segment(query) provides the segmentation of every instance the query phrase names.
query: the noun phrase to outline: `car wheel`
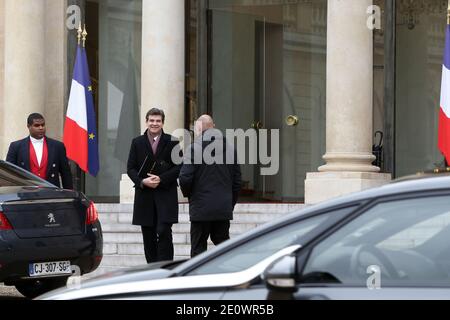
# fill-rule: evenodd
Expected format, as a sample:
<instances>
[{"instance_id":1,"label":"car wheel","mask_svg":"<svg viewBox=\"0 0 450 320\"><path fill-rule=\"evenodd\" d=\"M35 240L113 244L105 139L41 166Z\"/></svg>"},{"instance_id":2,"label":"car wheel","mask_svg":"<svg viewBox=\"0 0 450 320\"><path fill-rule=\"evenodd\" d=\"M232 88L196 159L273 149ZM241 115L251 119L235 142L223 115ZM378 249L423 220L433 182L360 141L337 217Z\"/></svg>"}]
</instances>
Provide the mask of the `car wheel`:
<instances>
[{"instance_id":1,"label":"car wheel","mask_svg":"<svg viewBox=\"0 0 450 320\"><path fill-rule=\"evenodd\" d=\"M45 279L37 280L32 280L19 283L15 284L16 289L23 295L27 298L33 299L45 293L65 286L67 282L67 276L62 278Z\"/></svg>"}]
</instances>

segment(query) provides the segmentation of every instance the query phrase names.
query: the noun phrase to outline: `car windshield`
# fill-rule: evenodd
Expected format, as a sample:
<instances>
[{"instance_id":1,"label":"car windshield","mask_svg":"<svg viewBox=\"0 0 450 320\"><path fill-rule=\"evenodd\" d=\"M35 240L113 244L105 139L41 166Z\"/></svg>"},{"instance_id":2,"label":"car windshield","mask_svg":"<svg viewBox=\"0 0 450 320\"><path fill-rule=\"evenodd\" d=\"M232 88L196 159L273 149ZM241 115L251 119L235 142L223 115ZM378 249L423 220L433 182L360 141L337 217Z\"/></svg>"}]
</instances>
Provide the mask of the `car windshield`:
<instances>
[{"instance_id":1,"label":"car windshield","mask_svg":"<svg viewBox=\"0 0 450 320\"><path fill-rule=\"evenodd\" d=\"M203 264L189 273L189 275L198 275L239 272L251 267L274 254L280 250L294 244L304 244L305 236L319 227L325 225L335 222L352 211L353 207L337 210L297 221L283 225L257 237L251 239L246 242L235 247Z\"/></svg>"},{"instance_id":2,"label":"car windshield","mask_svg":"<svg viewBox=\"0 0 450 320\"><path fill-rule=\"evenodd\" d=\"M6 162L0 161L0 187L7 187L28 186L26 187L35 186L50 187L54 187L53 185L42 179L16 166Z\"/></svg>"}]
</instances>

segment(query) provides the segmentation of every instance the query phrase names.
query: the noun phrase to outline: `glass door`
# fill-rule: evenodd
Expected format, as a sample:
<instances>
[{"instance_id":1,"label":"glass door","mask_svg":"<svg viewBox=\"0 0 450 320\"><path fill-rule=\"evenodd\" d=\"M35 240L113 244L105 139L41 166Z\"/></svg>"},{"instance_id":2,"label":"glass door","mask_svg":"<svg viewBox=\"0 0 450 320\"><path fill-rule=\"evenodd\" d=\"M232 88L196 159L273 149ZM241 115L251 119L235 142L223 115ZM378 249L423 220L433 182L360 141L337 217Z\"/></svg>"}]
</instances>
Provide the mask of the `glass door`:
<instances>
[{"instance_id":1,"label":"glass door","mask_svg":"<svg viewBox=\"0 0 450 320\"><path fill-rule=\"evenodd\" d=\"M437 141L440 98L440 90L445 39L445 29L447 21L447 1L428 0L425 7L423 0L416 3L397 2L396 51L396 93L395 154L396 177L400 177L444 166L444 158L437 147Z\"/></svg>"},{"instance_id":2,"label":"glass door","mask_svg":"<svg viewBox=\"0 0 450 320\"><path fill-rule=\"evenodd\" d=\"M228 129L240 128L246 131L250 129L263 129L265 120L265 105L264 92L265 86L264 49L264 34L265 24L264 17L225 9L211 9L210 14L210 25L209 29L211 42L210 46L211 68L211 86L210 91L211 111L216 123L216 127L224 132ZM258 165L244 164L242 168L243 180L243 197L255 198L257 192L262 192L262 182L258 173Z\"/></svg>"},{"instance_id":3,"label":"glass door","mask_svg":"<svg viewBox=\"0 0 450 320\"><path fill-rule=\"evenodd\" d=\"M323 162L322 157L325 153L326 23L326 1L319 0L313 3L282 4L278 1L234 1L210 0L208 10L208 64L209 90L208 95L209 109L215 120L217 128L223 131L227 129L257 130L259 142L267 131L267 142L258 146L257 153L258 164L249 164L248 148L246 162L242 167L244 186L240 201L249 202L272 201L277 202L302 202L304 198L304 182L307 172L315 172ZM267 175L262 174L262 168L271 168L271 174Z\"/></svg>"}]
</instances>

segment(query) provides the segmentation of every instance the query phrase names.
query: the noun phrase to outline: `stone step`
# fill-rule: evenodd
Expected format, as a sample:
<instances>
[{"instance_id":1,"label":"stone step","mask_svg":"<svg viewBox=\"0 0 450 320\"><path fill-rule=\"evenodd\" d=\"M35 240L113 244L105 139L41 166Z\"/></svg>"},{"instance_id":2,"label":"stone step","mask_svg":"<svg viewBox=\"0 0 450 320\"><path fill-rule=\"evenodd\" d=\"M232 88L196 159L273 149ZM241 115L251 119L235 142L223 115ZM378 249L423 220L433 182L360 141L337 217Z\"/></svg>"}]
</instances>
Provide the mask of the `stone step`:
<instances>
[{"instance_id":1,"label":"stone step","mask_svg":"<svg viewBox=\"0 0 450 320\"><path fill-rule=\"evenodd\" d=\"M131 224L109 223L102 223L102 229L103 233L141 233L141 227L132 225Z\"/></svg>"},{"instance_id":2,"label":"stone step","mask_svg":"<svg viewBox=\"0 0 450 320\"><path fill-rule=\"evenodd\" d=\"M147 264L144 254L139 255L104 255L101 263L101 267L111 267L115 268L120 267L129 267L143 265Z\"/></svg>"},{"instance_id":3,"label":"stone step","mask_svg":"<svg viewBox=\"0 0 450 320\"><path fill-rule=\"evenodd\" d=\"M236 205L235 209L235 213L250 213L254 212L263 213L271 213L284 214L302 209L307 205L298 203L288 204L279 204L257 203L242 203ZM97 209L100 214L107 213L132 213L133 209L133 204L96 204ZM181 214L189 212L189 206L186 204L179 204L179 211Z\"/></svg>"},{"instance_id":4,"label":"stone step","mask_svg":"<svg viewBox=\"0 0 450 320\"><path fill-rule=\"evenodd\" d=\"M114 239L118 239L112 234L108 235L104 241L104 254L117 254L118 249L118 245L122 244L137 245L143 245L142 235L138 233L135 234L129 234L134 236L122 236L119 238L126 241L124 242L115 242ZM174 241L174 246L185 245L190 245L190 234L186 233L181 233L177 234L173 234ZM230 233L230 238L233 239L241 235L242 234L236 234ZM209 237L208 241L208 245L214 245ZM116 233L120 235L125 235L120 233ZM184 243L180 241L185 240Z\"/></svg>"},{"instance_id":5,"label":"stone step","mask_svg":"<svg viewBox=\"0 0 450 320\"><path fill-rule=\"evenodd\" d=\"M250 230L256 229L257 225L257 224L244 223L240 224L231 223L230 228L230 234L241 234ZM183 224L175 224L172 229L174 233L185 233L190 234L190 229L191 225L186 223L181 223Z\"/></svg>"},{"instance_id":6,"label":"stone step","mask_svg":"<svg viewBox=\"0 0 450 320\"><path fill-rule=\"evenodd\" d=\"M116 243L104 243L103 246L103 255L110 255L117 254L118 248L118 244Z\"/></svg>"},{"instance_id":7,"label":"stone step","mask_svg":"<svg viewBox=\"0 0 450 320\"><path fill-rule=\"evenodd\" d=\"M104 239L104 255L103 260L98 270L91 274L84 276L83 279L115 270L143 265L146 263L144 255L144 251L142 240L141 227L132 225L132 214L133 206L129 204L101 204L96 206L99 211L99 217L102 224ZM300 208L304 206L284 204L279 205L263 204L239 204L230 227L230 237L234 238L267 222L272 221ZM174 225L173 230L173 235L175 256L175 260L186 259L190 259L190 226L188 210L188 205L182 204L180 207L179 223ZM215 247L210 240L208 242L208 249Z\"/></svg>"},{"instance_id":8,"label":"stone step","mask_svg":"<svg viewBox=\"0 0 450 320\"><path fill-rule=\"evenodd\" d=\"M104 244L134 244L139 243L139 244L143 242L142 235L141 233L104 233L103 238ZM186 244L188 240L187 234L181 234L173 233L173 244Z\"/></svg>"},{"instance_id":9,"label":"stone step","mask_svg":"<svg viewBox=\"0 0 450 320\"><path fill-rule=\"evenodd\" d=\"M125 270L131 267L117 267L119 266L112 267L102 266L103 262L94 272L89 273L82 276L82 281L85 281L90 279L104 274L107 273L124 270Z\"/></svg>"},{"instance_id":10,"label":"stone step","mask_svg":"<svg viewBox=\"0 0 450 320\"><path fill-rule=\"evenodd\" d=\"M273 221L280 218L284 216L284 214L253 213L243 213L239 214L235 214L232 223L235 224L247 223L262 224L268 222ZM108 225L125 224L132 225L132 213L101 213L100 216L100 220L103 226ZM188 214L179 214L179 223L189 223L190 221Z\"/></svg>"},{"instance_id":11,"label":"stone step","mask_svg":"<svg viewBox=\"0 0 450 320\"><path fill-rule=\"evenodd\" d=\"M173 225L172 229L174 233L183 233L190 234L190 224L188 223L181 223Z\"/></svg>"},{"instance_id":12,"label":"stone step","mask_svg":"<svg viewBox=\"0 0 450 320\"><path fill-rule=\"evenodd\" d=\"M142 233L131 233L127 234L123 233L104 233L104 242L105 254L114 253L117 249L116 245L123 244L143 244ZM181 245L190 245L190 233L173 233L173 240L174 246ZM242 235L239 233L230 233L230 238L233 239ZM208 242L209 245L214 245L209 237Z\"/></svg>"},{"instance_id":13,"label":"stone step","mask_svg":"<svg viewBox=\"0 0 450 320\"><path fill-rule=\"evenodd\" d=\"M110 272L122 268L128 268L132 267L145 265L147 264L144 253L142 252L137 255L108 255L104 256L100 266L99 267L102 271L97 271L97 273L106 272ZM182 248L175 252L174 260L184 260L190 258L190 248Z\"/></svg>"},{"instance_id":14,"label":"stone step","mask_svg":"<svg viewBox=\"0 0 450 320\"><path fill-rule=\"evenodd\" d=\"M133 209L133 204L96 204L97 211L100 213L132 213ZM188 213L189 207L187 204L179 204L179 212L182 213Z\"/></svg>"},{"instance_id":15,"label":"stone step","mask_svg":"<svg viewBox=\"0 0 450 320\"><path fill-rule=\"evenodd\" d=\"M117 247L117 252L113 254L105 254L105 256L108 255L143 255L144 253L144 248L143 244L118 244ZM174 255L177 256L189 256L191 248L190 244L177 244L175 245L174 246ZM215 247L214 246L210 241L208 245L208 250L209 250Z\"/></svg>"},{"instance_id":16,"label":"stone step","mask_svg":"<svg viewBox=\"0 0 450 320\"><path fill-rule=\"evenodd\" d=\"M117 234L121 233L128 234L141 234L141 228L137 226L130 225L124 224L103 224L102 226L103 234ZM230 234L240 234L254 229L259 225L255 224L251 224L247 223L237 224L232 223L230 226ZM181 223L177 224L174 224L172 228L173 234L190 234L190 227L191 227L189 223Z\"/></svg>"}]
</instances>

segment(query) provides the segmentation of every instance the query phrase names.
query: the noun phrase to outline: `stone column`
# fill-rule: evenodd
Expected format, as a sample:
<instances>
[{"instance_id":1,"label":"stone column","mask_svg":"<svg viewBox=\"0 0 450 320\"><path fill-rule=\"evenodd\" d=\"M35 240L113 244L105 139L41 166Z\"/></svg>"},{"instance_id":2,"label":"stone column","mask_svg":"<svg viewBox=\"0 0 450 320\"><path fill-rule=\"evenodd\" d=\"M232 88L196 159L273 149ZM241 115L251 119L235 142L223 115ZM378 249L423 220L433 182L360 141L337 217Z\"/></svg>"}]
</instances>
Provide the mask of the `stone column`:
<instances>
[{"instance_id":1,"label":"stone column","mask_svg":"<svg viewBox=\"0 0 450 320\"><path fill-rule=\"evenodd\" d=\"M4 68L4 50L5 40L4 36L5 26L5 0L0 0L0 123L2 126L0 129L0 159L5 159L7 151L7 135L3 127L4 123L4 117L6 110L4 106L4 81L5 77Z\"/></svg>"},{"instance_id":2,"label":"stone column","mask_svg":"<svg viewBox=\"0 0 450 320\"><path fill-rule=\"evenodd\" d=\"M373 132L373 43L372 31L367 27L367 8L372 4L372 0L328 0L327 53L327 140L326 153L324 157L326 164L319 168L319 173L308 173L305 185L305 202L309 204L317 203L330 198L384 184L390 180L390 174L379 174L380 169L371 164L375 158L372 154Z\"/></svg>"},{"instance_id":3,"label":"stone column","mask_svg":"<svg viewBox=\"0 0 450 320\"><path fill-rule=\"evenodd\" d=\"M62 141L68 91L67 78L67 48L68 30L66 26L66 18L67 0L46 0L45 33L45 53L46 58L45 81L46 85L45 96L45 115L47 124L47 133L50 137Z\"/></svg>"},{"instance_id":4,"label":"stone column","mask_svg":"<svg viewBox=\"0 0 450 320\"><path fill-rule=\"evenodd\" d=\"M145 130L145 116L149 109L154 107L162 108L166 113L165 132L171 134L175 129L184 128L185 104L185 10L184 1L176 0L152 1L143 1L142 53L141 106L141 121L142 129ZM133 184L125 173L122 177L120 195L122 203L128 203L133 201L134 196Z\"/></svg>"},{"instance_id":5,"label":"stone column","mask_svg":"<svg viewBox=\"0 0 450 320\"><path fill-rule=\"evenodd\" d=\"M3 111L2 115L3 137L2 142L3 156L5 156L10 142L22 138L27 135L26 118L30 113L37 112L44 113L45 109L46 80L45 71L45 0L4 0L4 39L3 43L4 55L3 101Z\"/></svg>"},{"instance_id":6,"label":"stone column","mask_svg":"<svg viewBox=\"0 0 450 320\"><path fill-rule=\"evenodd\" d=\"M166 0L162 1L143 1L142 79L142 98L141 117L143 123L147 112L151 107L159 107L165 110L167 118L165 125L165 132L170 133L179 128L184 128L185 80L185 8L184 1L176 0Z\"/></svg>"}]
</instances>

